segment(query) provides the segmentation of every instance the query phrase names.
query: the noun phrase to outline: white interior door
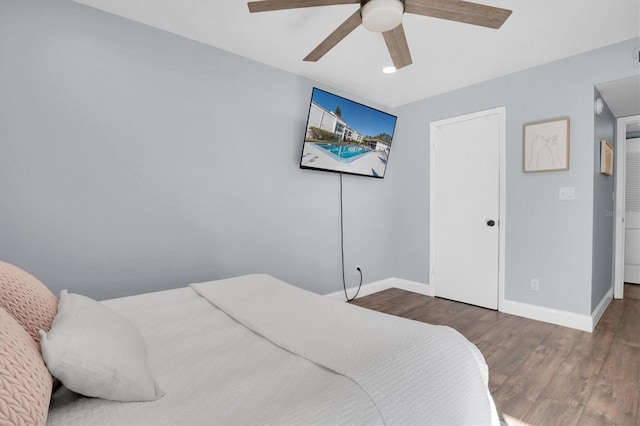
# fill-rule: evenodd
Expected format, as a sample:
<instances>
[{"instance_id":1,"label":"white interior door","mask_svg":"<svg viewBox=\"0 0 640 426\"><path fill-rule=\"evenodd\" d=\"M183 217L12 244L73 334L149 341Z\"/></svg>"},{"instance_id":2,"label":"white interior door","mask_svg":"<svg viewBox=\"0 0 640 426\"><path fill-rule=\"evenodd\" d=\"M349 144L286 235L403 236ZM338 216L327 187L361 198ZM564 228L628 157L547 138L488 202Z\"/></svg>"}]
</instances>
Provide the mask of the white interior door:
<instances>
[{"instance_id":1,"label":"white interior door","mask_svg":"<svg viewBox=\"0 0 640 426\"><path fill-rule=\"evenodd\" d=\"M624 260L624 281L628 283L640 284L640 138L626 139L625 178L625 237Z\"/></svg>"},{"instance_id":2,"label":"white interior door","mask_svg":"<svg viewBox=\"0 0 640 426\"><path fill-rule=\"evenodd\" d=\"M430 260L431 270L430 279L436 296L497 310L500 272L500 198L501 158L504 135L504 107L476 113L431 123L430 132L431 155Z\"/></svg>"}]
</instances>

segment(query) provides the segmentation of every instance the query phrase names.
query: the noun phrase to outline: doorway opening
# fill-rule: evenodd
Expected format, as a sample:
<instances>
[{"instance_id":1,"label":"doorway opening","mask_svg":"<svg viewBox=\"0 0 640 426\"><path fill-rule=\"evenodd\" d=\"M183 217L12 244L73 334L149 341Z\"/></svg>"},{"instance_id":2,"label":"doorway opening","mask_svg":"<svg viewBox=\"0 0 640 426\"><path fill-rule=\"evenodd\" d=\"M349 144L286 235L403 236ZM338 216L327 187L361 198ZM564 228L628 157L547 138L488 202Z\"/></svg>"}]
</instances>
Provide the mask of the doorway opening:
<instances>
[{"instance_id":1,"label":"doorway opening","mask_svg":"<svg viewBox=\"0 0 640 426\"><path fill-rule=\"evenodd\" d=\"M620 299L624 298L625 278L632 279L633 274L631 270L636 263L640 266L640 219L640 204L636 206L635 196L640 197L640 187L636 188L631 187L628 192L627 178L631 177L627 171L629 167L629 159L634 156L635 145L630 149L629 141L640 136L640 75L595 85L616 119L616 136L614 174L615 183L614 192L615 202L613 240L613 288L614 298ZM628 229L634 229L637 224L638 231L627 232L627 224L631 225ZM635 179L631 178L632 184Z\"/></svg>"}]
</instances>

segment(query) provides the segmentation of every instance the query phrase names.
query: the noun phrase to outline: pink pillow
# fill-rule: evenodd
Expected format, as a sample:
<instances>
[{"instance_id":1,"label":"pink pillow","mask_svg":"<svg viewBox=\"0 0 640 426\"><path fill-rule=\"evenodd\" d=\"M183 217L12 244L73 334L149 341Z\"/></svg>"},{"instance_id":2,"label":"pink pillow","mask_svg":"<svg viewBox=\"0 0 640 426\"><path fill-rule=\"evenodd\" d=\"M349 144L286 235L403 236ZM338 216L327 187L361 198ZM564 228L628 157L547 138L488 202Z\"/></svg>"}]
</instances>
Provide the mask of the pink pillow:
<instances>
[{"instance_id":1,"label":"pink pillow","mask_svg":"<svg viewBox=\"0 0 640 426\"><path fill-rule=\"evenodd\" d=\"M13 265L0 261L0 306L13 316L24 329L29 333L36 343L40 343L39 328L48 331L57 312L58 301L51 291L32 275Z\"/></svg>"},{"instance_id":2,"label":"pink pillow","mask_svg":"<svg viewBox=\"0 0 640 426\"><path fill-rule=\"evenodd\" d=\"M19 425L45 425L47 417L52 388L52 378L48 371L40 354L38 346L30 336L10 314L0 307L0 424Z\"/></svg>"}]
</instances>

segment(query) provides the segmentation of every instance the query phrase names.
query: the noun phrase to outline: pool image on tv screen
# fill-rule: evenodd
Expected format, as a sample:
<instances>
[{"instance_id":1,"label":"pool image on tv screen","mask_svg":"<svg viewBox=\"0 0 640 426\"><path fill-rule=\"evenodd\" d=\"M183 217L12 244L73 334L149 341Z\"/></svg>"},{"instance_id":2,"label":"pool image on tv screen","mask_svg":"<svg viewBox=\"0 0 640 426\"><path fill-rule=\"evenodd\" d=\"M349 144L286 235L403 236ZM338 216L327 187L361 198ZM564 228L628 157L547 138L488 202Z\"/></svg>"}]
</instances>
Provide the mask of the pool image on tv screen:
<instances>
[{"instance_id":1,"label":"pool image on tv screen","mask_svg":"<svg viewBox=\"0 0 640 426\"><path fill-rule=\"evenodd\" d=\"M396 123L396 117L392 115L319 89L313 88L300 164L302 168L360 175L379 178L384 178Z\"/></svg>"}]
</instances>

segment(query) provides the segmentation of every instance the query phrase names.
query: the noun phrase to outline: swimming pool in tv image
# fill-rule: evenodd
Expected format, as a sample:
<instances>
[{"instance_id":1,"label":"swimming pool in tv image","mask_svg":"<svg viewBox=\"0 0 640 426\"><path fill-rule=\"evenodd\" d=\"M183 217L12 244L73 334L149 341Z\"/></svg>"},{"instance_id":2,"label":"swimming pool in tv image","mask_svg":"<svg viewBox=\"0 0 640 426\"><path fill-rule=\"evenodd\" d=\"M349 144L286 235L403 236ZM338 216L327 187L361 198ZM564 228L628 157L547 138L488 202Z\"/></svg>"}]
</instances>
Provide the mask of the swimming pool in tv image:
<instances>
[{"instance_id":1,"label":"swimming pool in tv image","mask_svg":"<svg viewBox=\"0 0 640 426\"><path fill-rule=\"evenodd\" d=\"M322 144L317 144L315 145L327 151L335 157L339 161L344 163L348 163L368 153L372 152L371 148L354 145Z\"/></svg>"},{"instance_id":2,"label":"swimming pool in tv image","mask_svg":"<svg viewBox=\"0 0 640 426\"><path fill-rule=\"evenodd\" d=\"M302 168L354 174L382 178L385 173L397 117L315 88L313 90L300 166Z\"/></svg>"}]
</instances>

